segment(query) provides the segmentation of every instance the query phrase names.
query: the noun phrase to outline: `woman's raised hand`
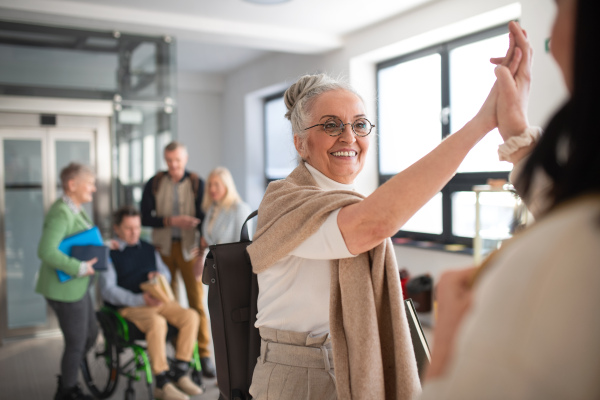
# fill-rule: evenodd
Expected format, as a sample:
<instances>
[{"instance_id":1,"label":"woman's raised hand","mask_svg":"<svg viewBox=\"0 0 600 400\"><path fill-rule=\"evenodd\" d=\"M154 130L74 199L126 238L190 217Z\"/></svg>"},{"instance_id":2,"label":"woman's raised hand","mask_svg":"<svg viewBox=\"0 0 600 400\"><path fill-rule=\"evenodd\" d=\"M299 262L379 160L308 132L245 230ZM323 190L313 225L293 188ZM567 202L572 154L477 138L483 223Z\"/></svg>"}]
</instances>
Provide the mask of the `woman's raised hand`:
<instances>
[{"instance_id":1,"label":"woman's raised hand","mask_svg":"<svg viewBox=\"0 0 600 400\"><path fill-rule=\"evenodd\" d=\"M509 138L523 133L528 126L527 111L528 102L531 80L531 69L533 58L533 51L526 34L516 22L512 22L508 25L516 46L516 50L520 50L522 54L522 59L518 65L516 71L506 65L505 59L491 59L491 63L498 64L495 71L497 79L495 86L497 87L498 97L496 103L496 112L499 132L505 141Z\"/></svg>"},{"instance_id":2,"label":"woman's raised hand","mask_svg":"<svg viewBox=\"0 0 600 400\"><path fill-rule=\"evenodd\" d=\"M489 61L503 67L506 71L513 75L517 74L523 60L523 50L519 43L515 34L516 31L523 32L516 22L509 22L509 47L505 57L493 58ZM484 103L475 118L483 122L488 132L498 126L497 105L497 99L499 91L498 85L498 81L496 81Z\"/></svg>"}]
</instances>

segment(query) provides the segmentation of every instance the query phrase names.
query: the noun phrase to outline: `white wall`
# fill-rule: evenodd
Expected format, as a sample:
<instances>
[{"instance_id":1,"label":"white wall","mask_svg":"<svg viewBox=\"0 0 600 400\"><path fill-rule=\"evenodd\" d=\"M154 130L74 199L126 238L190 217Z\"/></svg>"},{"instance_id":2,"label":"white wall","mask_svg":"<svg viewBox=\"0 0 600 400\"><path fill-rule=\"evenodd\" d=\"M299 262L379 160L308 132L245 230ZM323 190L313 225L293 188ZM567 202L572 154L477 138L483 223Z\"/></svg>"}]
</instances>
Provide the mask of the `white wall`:
<instances>
[{"instance_id":1,"label":"white wall","mask_svg":"<svg viewBox=\"0 0 600 400\"><path fill-rule=\"evenodd\" d=\"M262 92L263 96L281 91L288 86L298 77L304 74L318 72L323 66L323 56L309 56L278 54L273 54L243 67L226 77L223 99L223 123L221 159L223 164L231 170L240 194L253 207L257 207L261 200L264 189L263 151L264 147L262 123L262 108L258 97Z\"/></svg>"},{"instance_id":2,"label":"white wall","mask_svg":"<svg viewBox=\"0 0 600 400\"><path fill-rule=\"evenodd\" d=\"M178 79L177 111L178 139L188 147L189 157L188 168L205 178L211 170L222 163L220 155L221 151L221 138L223 117L222 112L222 97L224 78L220 75L183 72L179 72Z\"/></svg>"},{"instance_id":3,"label":"white wall","mask_svg":"<svg viewBox=\"0 0 600 400\"><path fill-rule=\"evenodd\" d=\"M533 79L530 99L529 116L531 125L544 126L557 108L564 102L568 94L559 69L549 53L545 53L545 40L550 36L551 28L555 12L554 2L549 0L523 0L521 24L527 30L528 36L534 50Z\"/></svg>"}]
</instances>

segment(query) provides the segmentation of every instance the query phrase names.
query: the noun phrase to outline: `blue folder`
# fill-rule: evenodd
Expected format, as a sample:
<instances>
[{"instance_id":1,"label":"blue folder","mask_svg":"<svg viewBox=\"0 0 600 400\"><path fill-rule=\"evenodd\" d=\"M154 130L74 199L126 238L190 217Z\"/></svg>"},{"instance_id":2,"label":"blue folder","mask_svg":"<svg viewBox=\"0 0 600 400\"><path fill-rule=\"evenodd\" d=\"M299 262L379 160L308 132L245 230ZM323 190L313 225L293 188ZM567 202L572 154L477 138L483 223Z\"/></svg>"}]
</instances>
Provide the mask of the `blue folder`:
<instances>
[{"instance_id":1,"label":"blue folder","mask_svg":"<svg viewBox=\"0 0 600 400\"><path fill-rule=\"evenodd\" d=\"M81 246L90 245L103 246L104 244L98 227L95 226L87 230L77 233L66 238L59 244L58 249L68 256L71 256L71 251L73 246ZM56 270L57 272L58 278L61 283L65 282L73 278L73 277L61 270Z\"/></svg>"}]
</instances>

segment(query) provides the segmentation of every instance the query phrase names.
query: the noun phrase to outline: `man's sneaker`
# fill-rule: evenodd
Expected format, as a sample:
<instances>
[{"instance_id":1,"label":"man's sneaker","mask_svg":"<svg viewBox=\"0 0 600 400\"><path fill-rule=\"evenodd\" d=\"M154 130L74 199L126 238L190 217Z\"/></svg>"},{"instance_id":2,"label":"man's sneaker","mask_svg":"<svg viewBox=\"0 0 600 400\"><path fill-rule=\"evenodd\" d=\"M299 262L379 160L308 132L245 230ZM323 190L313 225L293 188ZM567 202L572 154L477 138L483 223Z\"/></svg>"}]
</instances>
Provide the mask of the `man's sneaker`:
<instances>
[{"instance_id":1,"label":"man's sneaker","mask_svg":"<svg viewBox=\"0 0 600 400\"><path fill-rule=\"evenodd\" d=\"M171 382L165 384L162 388L155 387L153 394L155 399L164 400L189 400L189 396L177 389Z\"/></svg>"},{"instance_id":2,"label":"man's sneaker","mask_svg":"<svg viewBox=\"0 0 600 400\"><path fill-rule=\"evenodd\" d=\"M202 394L204 393L204 389L194 383L190 377L186 375L184 375L176 382L176 386L183 392L191 396Z\"/></svg>"},{"instance_id":3,"label":"man's sneaker","mask_svg":"<svg viewBox=\"0 0 600 400\"><path fill-rule=\"evenodd\" d=\"M216 377L216 373L214 365L210 357L202 357L200 360L201 364L202 374L203 376L208 378L212 378Z\"/></svg>"}]
</instances>

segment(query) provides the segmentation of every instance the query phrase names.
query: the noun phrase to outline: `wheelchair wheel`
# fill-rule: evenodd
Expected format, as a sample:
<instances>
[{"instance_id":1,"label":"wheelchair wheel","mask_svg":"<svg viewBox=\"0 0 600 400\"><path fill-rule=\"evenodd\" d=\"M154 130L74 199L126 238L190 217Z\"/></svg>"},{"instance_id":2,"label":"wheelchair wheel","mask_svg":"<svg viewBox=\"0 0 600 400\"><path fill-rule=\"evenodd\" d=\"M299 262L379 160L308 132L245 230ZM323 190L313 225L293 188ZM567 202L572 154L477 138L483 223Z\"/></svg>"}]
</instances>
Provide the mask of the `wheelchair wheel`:
<instances>
[{"instance_id":1,"label":"wheelchair wheel","mask_svg":"<svg viewBox=\"0 0 600 400\"><path fill-rule=\"evenodd\" d=\"M85 383L89 390L96 398L103 399L110 397L117 387L119 375L119 353L115 343L100 336L95 345L88 353L83 361L81 368Z\"/></svg>"}]
</instances>

